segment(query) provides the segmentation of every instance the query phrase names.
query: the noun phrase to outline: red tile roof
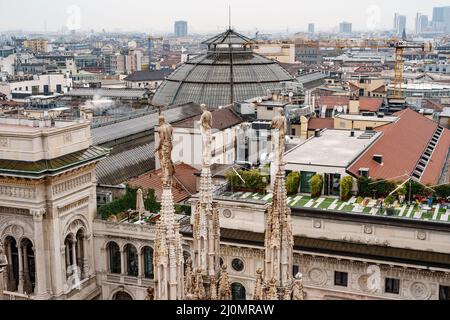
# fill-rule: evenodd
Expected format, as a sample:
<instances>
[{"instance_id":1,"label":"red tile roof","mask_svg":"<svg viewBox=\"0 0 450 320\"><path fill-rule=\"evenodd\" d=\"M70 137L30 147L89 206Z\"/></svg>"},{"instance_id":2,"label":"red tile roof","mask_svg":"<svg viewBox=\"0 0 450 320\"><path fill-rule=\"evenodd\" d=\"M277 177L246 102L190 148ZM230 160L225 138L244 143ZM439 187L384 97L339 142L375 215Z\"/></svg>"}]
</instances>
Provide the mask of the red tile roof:
<instances>
[{"instance_id":1,"label":"red tile roof","mask_svg":"<svg viewBox=\"0 0 450 320\"><path fill-rule=\"evenodd\" d=\"M377 112L379 111L382 106L383 102L383 99L366 97L361 97L359 98L360 104L360 111Z\"/></svg>"},{"instance_id":2,"label":"red tile roof","mask_svg":"<svg viewBox=\"0 0 450 320\"><path fill-rule=\"evenodd\" d=\"M325 129L334 129L334 119L330 118L311 118L309 121L308 126L308 130Z\"/></svg>"},{"instance_id":3,"label":"red tile roof","mask_svg":"<svg viewBox=\"0 0 450 320\"><path fill-rule=\"evenodd\" d=\"M383 179L397 181L405 181L413 172L418 162L436 130L438 125L434 122L410 109L406 109L394 115L399 117L399 121L374 129L384 133L364 154L349 167L348 172L355 176L359 176L359 170L362 168L369 168L369 176L373 179ZM450 131L445 128L420 182L427 184L437 184L443 168L445 164L450 145ZM379 164L372 159L374 155L383 155L383 164Z\"/></svg>"},{"instance_id":4,"label":"red tile roof","mask_svg":"<svg viewBox=\"0 0 450 320\"><path fill-rule=\"evenodd\" d=\"M317 100L316 101L316 106L326 106L331 109L332 109L336 106L348 106L350 101L349 97L344 96L330 95L328 96L319 96Z\"/></svg>"},{"instance_id":5,"label":"red tile roof","mask_svg":"<svg viewBox=\"0 0 450 320\"><path fill-rule=\"evenodd\" d=\"M196 176L194 175L197 171L197 169L189 165L182 163L175 164L175 172L172 190L175 203L181 203L189 198L197 192L196 187ZM161 200L162 192L163 191L161 177L161 169L157 170L154 170L129 181L129 186L136 188L141 188L144 190L154 189L159 202Z\"/></svg>"},{"instance_id":6,"label":"red tile roof","mask_svg":"<svg viewBox=\"0 0 450 320\"><path fill-rule=\"evenodd\" d=\"M428 109L432 109L439 112L442 112L444 107L443 104L438 101L430 99L424 99L424 101L422 105L422 107Z\"/></svg>"},{"instance_id":7,"label":"red tile roof","mask_svg":"<svg viewBox=\"0 0 450 320\"><path fill-rule=\"evenodd\" d=\"M233 111L230 107L225 107L227 108L219 109L212 111L213 121L213 129L222 130L233 127L243 122L243 120L235 113ZM180 128L194 128L196 122L200 121L201 115L196 115L198 116L191 117L172 124L173 127Z\"/></svg>"},{"instance_id":8,"label":"red tile roof","mask_svg":"<svg viewBox=\"0 0 450 320\"><path fill-rule=\"evenodd\" d=\"M386 91L386 87L385 85L381 85L381 86L373 90L372 91L372 92L379 93L385 93Z\"/></svg>"}]
</instances>

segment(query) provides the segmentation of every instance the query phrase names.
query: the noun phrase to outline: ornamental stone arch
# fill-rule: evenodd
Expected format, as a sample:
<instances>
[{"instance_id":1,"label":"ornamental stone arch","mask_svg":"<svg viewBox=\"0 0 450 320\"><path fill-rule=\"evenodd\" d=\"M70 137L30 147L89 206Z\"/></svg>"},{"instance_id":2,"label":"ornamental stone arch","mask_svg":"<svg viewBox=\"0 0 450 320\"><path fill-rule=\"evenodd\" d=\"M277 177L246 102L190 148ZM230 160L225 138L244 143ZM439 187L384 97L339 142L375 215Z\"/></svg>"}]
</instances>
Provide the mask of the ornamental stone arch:
<instances>
[{"instance_id":1,"label":"ornamental stone arch","mask_svg":"<svg viewBox=\"0 0 450 320\"><path fill-rule=\"evenodd\" d=\"M131 300L136 300L133 294L128 290L123 287L119 287L117 288L111 292L110 299L110 300L114 300L115 296L119 293L124 293L128 295L133 299Z\"/></svg>"},{"instance_id":2,"label":"ornamental stone arch","mask_svg":"<svg viewBox=\"0 0 450 320\"><path fill-rule=\"evenodd\" d=\"M11 218L4 220L0 225L0 239L3 243L7 236L9 236L15 239L17 243L21 243L22 239L26 239L30 240L34 248L34 232L33 227L24 221Z\"/></svg>"},{"instance_id":3,"label":"ornamental stone arch","mask_svg":"<svg viewBox=\"0 0 450 320\"><path fill-rule=\"evenodd\" d=\"M89 226L88 220L82 215L77 215L73 217L65 224L65 226L63 229L63 235L62 239L66 239L69 235L73 237L76 237L77 233L82 229L85 235L89 235L90 234L88 226Z\"/></svg>"}]
</instances>

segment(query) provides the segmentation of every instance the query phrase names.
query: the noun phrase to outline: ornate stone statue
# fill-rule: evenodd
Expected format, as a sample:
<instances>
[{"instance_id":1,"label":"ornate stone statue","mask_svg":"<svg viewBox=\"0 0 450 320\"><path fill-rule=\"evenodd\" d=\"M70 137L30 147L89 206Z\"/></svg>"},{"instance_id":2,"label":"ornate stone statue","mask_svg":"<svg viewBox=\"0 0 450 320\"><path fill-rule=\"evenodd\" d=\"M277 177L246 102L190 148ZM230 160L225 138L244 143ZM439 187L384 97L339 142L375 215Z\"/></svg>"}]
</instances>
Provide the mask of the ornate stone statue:
<instances>
[{"instance_id":1,"label":"ornate stone statue","mask_svg":"<svg viewBox=\"0 0 450 320\"><path fill-rule=\"evenodd\" d=\"M298 273L295 278L292 290L292 300L304 300L305 296L306 298L306 293L304 292L303 281L303 277L301 273Z\"/></svg>"},{"instance_id":2,"label":"ornate stone statue","mask_svg":"<svg viewBox=\"0 0 450 320\"><path fill-rule=\"evenodd\" d=\"M155 151L158 155L161 167L162 173L162 179L164 187L171 187L172 183L172 178L175 172L175 170L171 155L173 148L173 129L171 125L166 122L164 116L160 113L159 120L159 127L158 131L159 135L159 144Z\"/></svg>"},{"instance_id":3,"label":"ornate stone statue","mask_svg":"<svg viewBox=\"0 0 450 320\"><path fill-rule=\"evenodd\" d=\"M198 269L197 268L195 293L197 300L205 300L206 298L205 288L204 285L203 281L203 277L201 269Z\"/></svg>"},{"instance_id":4,"label":"ornate stone statue","mask_svg":"<svg viewBox=\"0 0 450 320\"><path fill-rule=\"evenodd\" d=\"M268 285L267 296L267 300L279 300L278 295L277 287L277 283L276 279L272 279L269 283Z\"/></svg>"},{"instance_id":5,"label":"ornate stone statue","mask_svg":"<svg viewBox=\"0 0 450 320\"><path fill-rule=\"evenodd\" d=\"M211 165L211 139L212 119L212 115L210 111L208 111L206 105L202 104L201 106L203 113L199 122L201 132L202 136L202 165Z\"/></svg>"},{"instance_id":6,"label":"ornate stone statue","mask_svg":"<svg viewBox=\"0 0 450 320\"><path fill-rule=\"evenodd\" d=\"M278 108L277 110L278 116L274 117L272 121L271 126L273 130L276 130L276 135L274 136L278 138L276 142L275 148L277 165L281 165L284 152L285 140L286 133L287 127L286 119L284 113L284 109L282 108Z\"/></svg>"},{"instance_id":7,"label":"ornate stone statue","mask_svg":"<svg viewBox=\"0 0 450 320\"><path fill-rule=\"evenodd\" d=\"M264 294L263 275L263 271L260 267L256 272L257 274L255 288L253 299L254 300L264 300Z\"/></svg>"},{"instance_id":8,"label":"ornate stone statue","mask_svg":"<svg viewBox=\"0 0 450 320\"><path fill-rule=\"evenodd\" d=\"M212 128L213 122L212 113L209 111L208 110L206 105L202 103L201 108L203 112L203 113L199 122L201 127L204 131L211 130Z\"/></svg>"},{"instance_id":9,"label":"ornate stone statue","mask_svg":"<svg viewBox=\"0 0 450 320\"><path fill-rule=\"evenodd\" d=\"M219 280L219 290L218 299L221 300L231 300L231 287L229 282L229 278L227 270L227 266L223 265Z\"/></svg>"},{"instance_id":10,"label":"ornate stone statue","mask_svg":"<svg viewBox=\"0 0 450 320\"><path fill-rule=\"evenodd\" d=\"M189 257L186 262L185 279L185 286L184 284L185 293L186 295L191 294L193 293L194 289L194 282L195 282L193 278L194 277L193 273L192 264L192 259Z\"/></svg>"},{"instance_id":11,"label":"ornate stone statue","mask_svg":"<svg viewBox=\"0 0 450 320\"><path fill-rule=\"evenodd\" d=\"M210 299L213 300L213 301L218 299L217 286L217 281L215 276L213 274L210 279Z\"/></svg>"},{"instance_id":12,"label":"ornate stone statue","mask_svg":"<svg viewBox=\"0 0 450 320\"><path fill-rule=\"evenodd\" d=\"M149 287L147 290L147 295L145 299L146 300L154 300L154 289L153 287Z\"/></svg>"}]
</instances>

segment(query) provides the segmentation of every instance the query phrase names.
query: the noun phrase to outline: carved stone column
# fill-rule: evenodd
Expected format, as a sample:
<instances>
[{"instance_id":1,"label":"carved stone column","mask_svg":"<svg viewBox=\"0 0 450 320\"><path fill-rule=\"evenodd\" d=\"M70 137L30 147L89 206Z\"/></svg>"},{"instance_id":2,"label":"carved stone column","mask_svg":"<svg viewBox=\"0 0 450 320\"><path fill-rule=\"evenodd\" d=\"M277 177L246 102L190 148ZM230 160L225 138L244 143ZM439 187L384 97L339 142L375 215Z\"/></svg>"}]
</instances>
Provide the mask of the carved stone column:
<instances>
[{"instance_id":1,"label":"carved stone column","mask_svg":"<svg viewBox=\"0 0 450 320\"><path fill-rule=\"evenodd\" d=\"M28 253L27 246L23 246L22 249L23 259L23 263L24 283L24 292L27 294L32 294L32 289L31 280L29 272L29 268Z\"/></svg>"},{"instance_id":2,"label":"carved stone column","mask_svg":"<svg viewBox=\"0 0 450 320\"><path fill-rule=\"evenodd\" d=\"M144 267L143 258L142 250L141 249L138 253L138 277L142 279L143 278L145 277Z\"/></svg>"},{"instance_id":3,"label":"carved stone column","mask_svg":"<svg viewBox=\"0 0 450 320\"><path fill-rule=\"evenodd\" d=\"M4 285L5 287L4 278L5 268L1 266L0 267L0 301L4 300Z\"/></svg>"},{"instance_id":4,"label":"carved stone column","mask_svg":"<svg viewBox=\"0 0 450 320\"><path fill-rule=\"evenodd\" d=\"M12 243L10 242L8 242L7 249L7 259L9 263L7 267L7 291L13 291L16 284L15 283L14 274L13 274L12 255Z\"/></svg>"},{"instance_id":5,"label":"carved stone column","mask_svg":"<svg viewBox=\"0 0 450 320\"><path fill-rule=\"evenodd\" d=\"M121 274L122 276L126 276L127 275L126 264L126 251L122 248L120 248L121 262Z\"/></svg>"},{"instance_id":6,"label":"carved stone column","mask_svg":"<svg viewBox=\"0 0 450 320\"><path fill-rule=\"evenodd\" d=\"M23 263L23 258L22 254L21 243L16 243L18 254L19 273L18 289L16 290L20 293L23 293L24 287L23 283L24 283Z\"/></svg>"},{"instance_id":7,"label":"carved stone column","mask_svg":"<svg viewBox=\"0 0 450 320\"><path fill-rule=\"evenodd\" d=\"M89 262L89 252L88 247L89 249L89 243L90 235L85 235L83 239L83 251L82 268L82 272L83 278L87 278L89 275L89 271L90 267Z\"/></svg>"}]
</instances>

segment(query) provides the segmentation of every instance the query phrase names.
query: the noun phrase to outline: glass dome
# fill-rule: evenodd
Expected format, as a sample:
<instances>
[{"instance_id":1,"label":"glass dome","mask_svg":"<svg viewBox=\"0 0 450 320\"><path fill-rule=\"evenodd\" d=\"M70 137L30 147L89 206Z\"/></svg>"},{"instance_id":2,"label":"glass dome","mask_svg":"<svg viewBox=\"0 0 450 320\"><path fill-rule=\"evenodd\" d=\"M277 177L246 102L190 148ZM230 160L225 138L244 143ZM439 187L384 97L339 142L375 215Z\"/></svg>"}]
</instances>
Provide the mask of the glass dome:
<instances>
[{"instance_id":1,"label":"glass dome","mask_svg":"<svg viewBox=\"0 0 450 320\"><path fill-rule=\"evenodd\" d=\"M204 42L208 47L208 53L195 57L178 68L167 78L156 92L152 102L157 106L167 106L180 105L193 102L199 104L204 103L210 107L226 106L232 103L266 95L268 90L273 90L280 87L280 82L289 81L294 81L293 77L275 61L266 58L253 52L251 48L252 41L248 38L235 32L231 29Z\"/></svg>"}]
</instances>

